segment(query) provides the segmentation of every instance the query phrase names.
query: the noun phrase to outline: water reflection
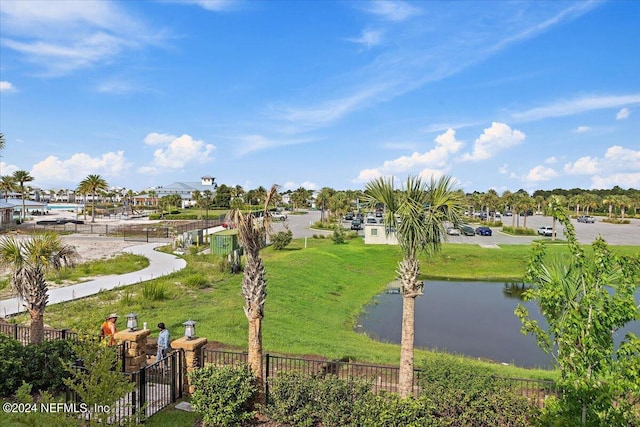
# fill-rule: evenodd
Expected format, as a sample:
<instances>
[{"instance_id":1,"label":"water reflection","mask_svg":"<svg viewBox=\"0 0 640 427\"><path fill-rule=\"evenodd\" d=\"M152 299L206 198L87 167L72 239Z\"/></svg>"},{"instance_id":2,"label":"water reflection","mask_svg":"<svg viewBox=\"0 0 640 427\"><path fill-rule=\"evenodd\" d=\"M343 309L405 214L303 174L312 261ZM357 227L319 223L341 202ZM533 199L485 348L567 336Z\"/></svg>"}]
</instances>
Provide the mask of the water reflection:
<instances>
[{"instance_id":1,"label":"water reflection","mask_svg":"<svg viewBox=\"0 0 640 427\"><path fill-rule=\"evenodd\" d=\"M521 324L513 312L518 304L524 305L544 329L547 325L534 302L521 301L520 296L529 286L521 283L460 282L448 281L426 281L424 289L424 295L416 299L415 312L415 346L428 348L526 367L552 367L552 357L538 348L534 337L524 335L520 332ZM399 292L379 294L366 308L358 323L357 331L364 333L375 339L399 344L401 335L402 297ZM635 322L616 335L616 342L620 341L628 330L640 335L640 322Z\"/></svg>"},{"instance_id":2,"label":"water reflection","mask_svg":"<svg viewBox=\"0 0 640 427\"><path fill-rule=\"evenodd\" d=\"M503 293L504 297L517 299L521 301L524 301L523 295L525 291L529 290L532 286L528 284L524 283L513 282L511 283L504 283Z\"/></svg>"}]
</instances>

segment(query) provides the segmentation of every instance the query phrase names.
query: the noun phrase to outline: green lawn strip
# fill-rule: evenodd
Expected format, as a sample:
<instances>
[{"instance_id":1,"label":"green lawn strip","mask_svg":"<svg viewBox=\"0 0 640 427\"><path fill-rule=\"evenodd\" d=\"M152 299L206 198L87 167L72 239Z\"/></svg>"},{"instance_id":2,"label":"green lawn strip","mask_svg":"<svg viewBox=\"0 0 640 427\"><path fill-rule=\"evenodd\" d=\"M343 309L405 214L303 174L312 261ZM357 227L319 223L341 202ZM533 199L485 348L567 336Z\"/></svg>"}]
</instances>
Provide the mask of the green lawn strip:
<instances>
[{"instance_id":1,"label":"green lawn strip","mask_svg":"<svg viewBox=\"0 0 640 427\"><path fill-rule=\"evenodd\" d=\"M121 253L114 256L103 259L95 260L80 264L74 268L66 268L48 275L47 279L55 282L63 280L75 283L88 280L85 278L100 276L119 274L123 274L140 270L146 268L149 264L149 260L144 256L127 253Z\"/></svg>"},{"instance_id":2,"label":"green lawn strip","mask_svg":"<svg viewBox=\"0 0 640 427\"><path fill-rule=\"evenodd\" d=\"M299 355L321 355L331 359L398 365L399 347L395 344L378 342L353 331L354 321L367 303L394 279L396 266L401 257L399 247L382 245L364 245L361 239L350 240L347 244L337 245L327 239L308 239L307 248L303 249L304 241L296 240L287 250L277 251L267 248L262 253L266 267L268 283L263 334L265 352ZM242 276L219 272L218 266L205 261L209 255L194 262L191 256L184 270L152 281L166 290L167 299L159 301L148 301L141 296L145 284L134 285L78 301L48 307L45 317L47 324L96 332L105 315L114 311L123 316L132 311L139 314L139 325L146 321L156 337L155 325L162 321L167 325L173 338L181 337L184 331L182 323L189 319L196 320L196 335L243 349L247 347L247 322L242 309L244 301L241 292ZM447 244L431 262L423 261L423 272L447 272L457 278L483 279L491 271L490 278L522 278L529 247L522 245L505 246L501 249L489 249L473 246ZM497 374L530 378L552 378L557 374L549 371L526 369L484 362L465 357L416 349L416 360L434 358L445 363L464 363L481 366ZM182 283L183 279L196 273L205 274L213 284L210 289L190 289ZM636 248L613 248L633 254ZM121 319L118 325L123 330L125 322ZM473 262L467 262L472 254L476 257ZM27 322L27 317L22 315L19 320Z\"/></svg>"}]
</instances>

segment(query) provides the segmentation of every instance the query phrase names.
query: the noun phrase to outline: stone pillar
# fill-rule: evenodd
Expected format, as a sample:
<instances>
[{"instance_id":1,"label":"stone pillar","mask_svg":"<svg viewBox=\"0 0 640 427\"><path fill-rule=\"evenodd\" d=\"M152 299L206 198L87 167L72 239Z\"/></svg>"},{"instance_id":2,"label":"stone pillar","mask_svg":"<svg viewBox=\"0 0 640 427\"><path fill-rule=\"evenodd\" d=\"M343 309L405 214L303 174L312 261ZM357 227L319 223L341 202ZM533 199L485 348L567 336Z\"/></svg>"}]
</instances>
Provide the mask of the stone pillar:
<instances>
[{"instance_id":1,"label":"stone pillar","mask_svg":"<svg viewBox=\"0 0 640 427\"><path fill-rule=\"evenodd\" d=\"M151 331L147 329L131 331L127 330L117 332L114 336L118 344L124 343L126 347L125 356L123 363L125 372L135 372L146 366L146 349L147 337L150 335Z\"/></svg>"},{"instance_id":2,"label":"stone pillar","mask_svg":"<svg viewBox=\"0 0 640 427\"><path fill-rule=\"evenodd\" d=\"M184 389L187 394L191 394L194 392L194 388L190 385L188 375L192 371L198 368L202 365L202 349L207 342L208 342L206 338L194 338L188 341L185 336L171 342L171 347L174 349L182 349L184 354L183 372L184 380Z\"/></svg>"}]
</instances>

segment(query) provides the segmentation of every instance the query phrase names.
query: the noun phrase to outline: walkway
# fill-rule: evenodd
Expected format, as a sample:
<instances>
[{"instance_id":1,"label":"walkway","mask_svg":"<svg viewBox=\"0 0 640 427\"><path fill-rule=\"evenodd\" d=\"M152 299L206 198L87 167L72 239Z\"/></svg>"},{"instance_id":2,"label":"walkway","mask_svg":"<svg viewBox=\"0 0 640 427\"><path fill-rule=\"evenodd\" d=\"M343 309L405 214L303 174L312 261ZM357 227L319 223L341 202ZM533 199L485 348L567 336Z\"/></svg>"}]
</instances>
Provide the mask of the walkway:
<instances>
[{"instance_id":1,"label":"walkway","mask_svg":"<svg viewBox=\"0 0 640 427\"><path fill-rule=\"evenodd\" d=\"M74 300L96 294L103 290L109 290L154 279L182 269L186 266L186 261L174 255L156 251L156 247L164 245L166 243L148 243L139 246L135 246L124 249L124 251L146 257L149 261L149 266L139 271L118 275L105 276L93 280L60 288L50 289L48 305ZM5 317L26 311L19 297L0 301L0 315Z\"/></svg>"}]
</instances>

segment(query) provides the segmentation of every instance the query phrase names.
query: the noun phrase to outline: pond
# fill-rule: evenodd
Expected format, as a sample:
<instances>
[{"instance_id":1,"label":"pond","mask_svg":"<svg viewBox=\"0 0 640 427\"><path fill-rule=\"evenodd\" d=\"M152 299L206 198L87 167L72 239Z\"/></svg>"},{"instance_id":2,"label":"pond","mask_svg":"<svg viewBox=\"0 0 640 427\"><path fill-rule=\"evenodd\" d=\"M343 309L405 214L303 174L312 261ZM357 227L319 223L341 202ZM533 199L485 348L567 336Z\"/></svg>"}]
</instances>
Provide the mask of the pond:
<instances>
[{"instance_id":1,"label":"pond","mask_svg":"<svg viewBox=\"0 0 640 427\"><path fill-rule=\"evenodd\" d=\"M553 363L552 358L539 349L534 337L522 335L520 331L521 322L513 313L519 303L527 307L532 317L539 320L545 328L546 324L534 303L521 301L519 297L525 286L521 284L482 282L426 281L423 296L416 299L415 312L415 346L525 367L551 368ZM378 296L365 309L363 314L357 322L356 330L380 341L399 343L401 335L402 296L392 289ZM640 322L635 321L618 335L618 343L629 329L640 337Z\"/></svg>"}]
</instances>

